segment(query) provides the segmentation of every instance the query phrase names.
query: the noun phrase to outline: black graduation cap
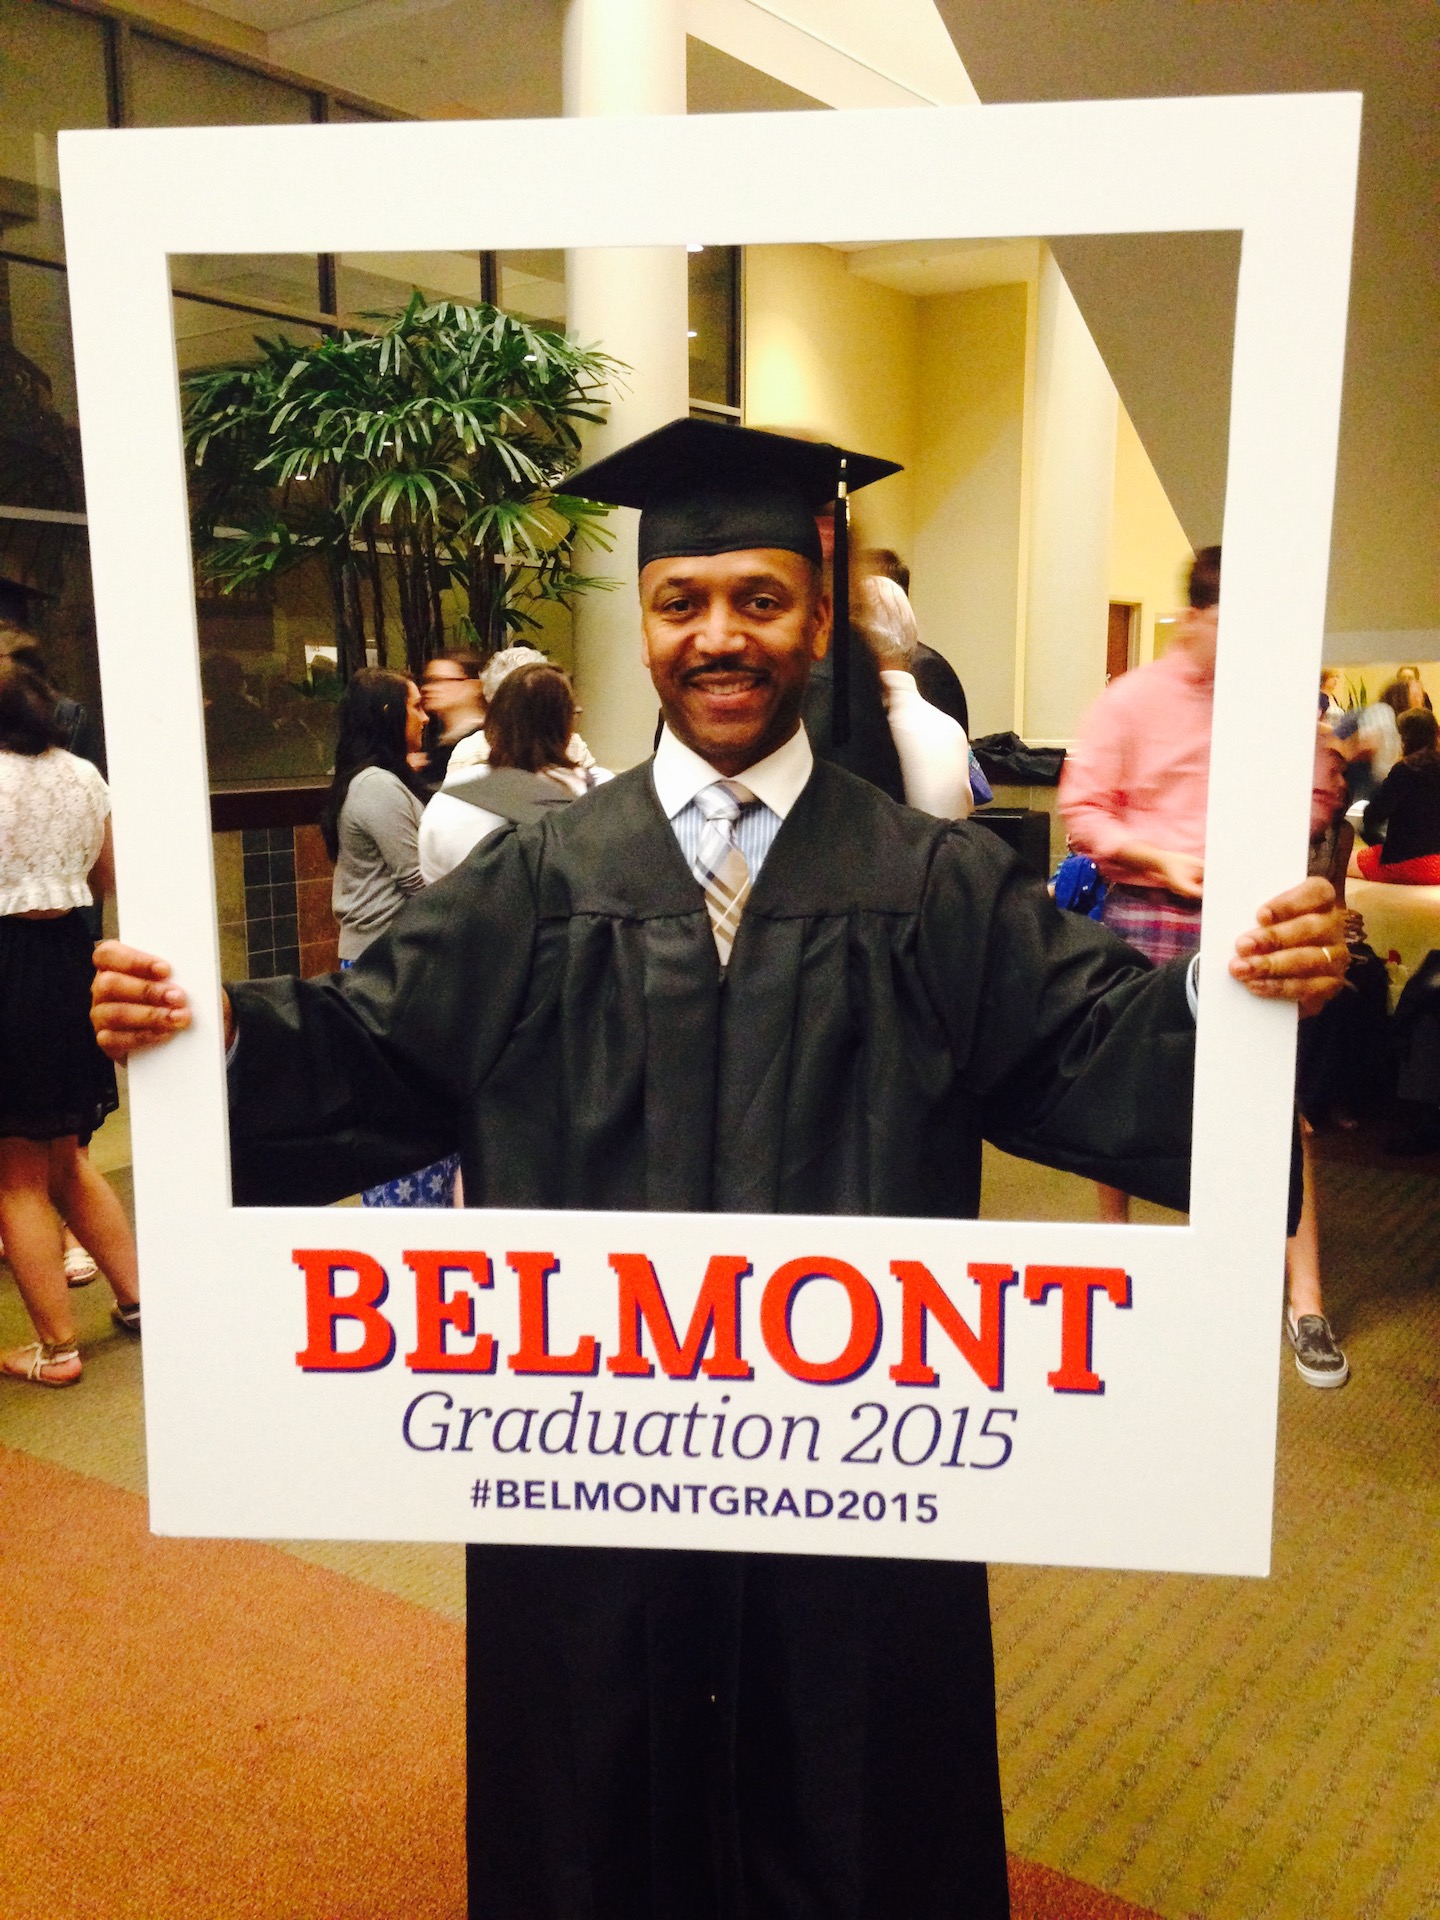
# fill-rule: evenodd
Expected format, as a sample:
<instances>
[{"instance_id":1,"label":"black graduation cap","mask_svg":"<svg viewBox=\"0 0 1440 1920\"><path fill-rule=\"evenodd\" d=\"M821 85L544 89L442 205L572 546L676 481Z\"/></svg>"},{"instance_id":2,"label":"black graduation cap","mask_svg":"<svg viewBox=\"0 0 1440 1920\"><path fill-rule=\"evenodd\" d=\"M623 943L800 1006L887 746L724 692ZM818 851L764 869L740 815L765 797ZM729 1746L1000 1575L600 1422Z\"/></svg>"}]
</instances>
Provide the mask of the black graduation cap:
<instances>
[{"instance_id":1,"label":"black graduation cap","mask_svg":"<svg viewBox=\"0 0 1440 1920\"><path fill-rule=\"evenodd\" d=\"M849 606L848 494L900 470L899 464L820 442L698 419L677 419L567 477L565 492L604 504L640 509L638 556L641 569L655 559L768 548L793 551L821 564L822 550L814 516L833 503L835 535L833 570L835 692L832 723L836 744L843 744L849 734Z\"/></svg>"}]
</instances>

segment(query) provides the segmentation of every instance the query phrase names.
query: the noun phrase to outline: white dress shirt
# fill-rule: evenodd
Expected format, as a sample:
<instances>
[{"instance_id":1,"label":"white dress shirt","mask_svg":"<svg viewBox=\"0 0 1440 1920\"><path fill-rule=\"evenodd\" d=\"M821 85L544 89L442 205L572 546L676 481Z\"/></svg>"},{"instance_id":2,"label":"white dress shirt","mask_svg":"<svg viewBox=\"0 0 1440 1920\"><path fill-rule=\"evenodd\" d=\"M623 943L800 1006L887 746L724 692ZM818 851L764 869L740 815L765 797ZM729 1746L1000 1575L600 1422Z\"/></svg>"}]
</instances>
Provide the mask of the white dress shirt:
<instances>
[{"instance_id":1,"label":"white dress shirt","mask_svg":"<svg viewBox=\"0 0 1440 1920\"><path fill-rule=\"evenodd\" d=\"M745 857L754 884L776 835L807 783L815 760L803 725L789 739L767 757L732 777L754 795L758 805L745 807L735 825L735 839ZM666 726L663 730L652 764L652 778L659 802L676 835L688 866L694 864L706 820L694 800L699 791L726 777L680 741Z\"/></svg>"}]
</instances>

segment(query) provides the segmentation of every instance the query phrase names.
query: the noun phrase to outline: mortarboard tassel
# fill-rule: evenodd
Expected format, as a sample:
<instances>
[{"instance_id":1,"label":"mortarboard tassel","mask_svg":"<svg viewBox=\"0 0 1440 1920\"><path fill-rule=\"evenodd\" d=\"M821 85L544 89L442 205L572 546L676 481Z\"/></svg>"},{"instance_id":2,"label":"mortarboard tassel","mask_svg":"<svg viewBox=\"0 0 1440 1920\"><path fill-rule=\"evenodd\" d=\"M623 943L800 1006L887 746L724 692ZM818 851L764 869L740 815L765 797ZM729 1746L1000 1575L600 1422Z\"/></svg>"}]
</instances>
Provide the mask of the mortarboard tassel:
<instances>
[{"instance_id":1,"label":"mortarboard tassel","mask_svg":"<svg viewBox=\"0 0 1440 1920\"><path fill-rule=\"evenodd\" d=\"M847 745L851 734L849 594L849 504L846 456L841 454L833 516L832 598L833 611L832 654L832 704L831 725L832 743L837 747Z\"/></svg>"}]
</instances>

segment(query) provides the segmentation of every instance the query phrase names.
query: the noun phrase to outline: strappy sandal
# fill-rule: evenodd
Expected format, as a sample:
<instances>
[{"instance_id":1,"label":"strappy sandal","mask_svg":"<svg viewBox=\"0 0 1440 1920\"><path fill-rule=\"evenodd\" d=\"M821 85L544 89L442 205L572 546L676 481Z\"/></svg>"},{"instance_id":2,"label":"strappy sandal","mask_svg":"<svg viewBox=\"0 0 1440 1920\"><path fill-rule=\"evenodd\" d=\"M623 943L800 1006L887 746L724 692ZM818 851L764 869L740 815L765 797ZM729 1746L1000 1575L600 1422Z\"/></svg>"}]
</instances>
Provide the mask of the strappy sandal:
<instances>
[{"instance_id":1,"label":"strappy sandal","mask_svg":"<svg viewBox=\"0 0 1440 1920\"><path fill-rule=\"evenodd\" d=\"M72 1386L80 1380L82 1368L78 1347L73 1343L55 1343L35 1342L0 1356L0 1371L9 1376L47 1387L60 1388Z\"/></svg>"},{"instance_id":2,"label":"strappy sandal","mask_svg":"<svg viewBox=\"0 0 1440 1920\"><path fill-rule=\"evenodd\" d=\"M98 1265L91 1254L84 1247L76 1246L69 1249L64 1256L64 1269L67 1285L73 1289L87 1286L97 1278L99 1271Z\"/></svg>"},{"instance_id":3,"label":"strappy sandal","mask_svg":"<svg viewBox=\"0 0 1440 1920\"><path fill-rule=\"evenodd\" d=\"M118 1304L112 1309L111 1318L120 1329L137 1337L141 1334L141 1303L137 1301L127 1304Z\"/></svg>"}]
</instances>

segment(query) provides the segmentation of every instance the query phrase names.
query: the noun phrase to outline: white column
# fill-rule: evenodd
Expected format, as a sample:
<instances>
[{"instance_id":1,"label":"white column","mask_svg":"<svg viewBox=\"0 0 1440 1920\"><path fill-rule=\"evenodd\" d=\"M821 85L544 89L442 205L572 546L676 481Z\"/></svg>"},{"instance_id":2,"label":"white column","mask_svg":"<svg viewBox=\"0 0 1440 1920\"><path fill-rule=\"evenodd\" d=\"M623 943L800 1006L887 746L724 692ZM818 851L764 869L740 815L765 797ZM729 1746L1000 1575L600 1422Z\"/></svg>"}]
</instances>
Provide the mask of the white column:
<instances>
[{"instance_id":1,"label":"white column","mask_svg":"<svg viewBox=\"0 0 1440 1920\"><path fill-rule=\"evenodd\" d=\"M687 263L684 251L673 247L571 250L566 263L568 327L576 341L600 346L631 367L624 386L613 394L607 424L586 436L586 456L596 458L688 412ZM686 112L685 27L678 0L569 0L564 32L564 104L566 115L681 113ZM635 763L650 752L657 708L641 659L635 584L635 515L621 510L613 517L616 543L611 553L578 553L579 570L610 575L621 582L614 592L586 594L576 606L576 666L584 736L601 763L617 770Z\"/></svg>"}]
</instances>

